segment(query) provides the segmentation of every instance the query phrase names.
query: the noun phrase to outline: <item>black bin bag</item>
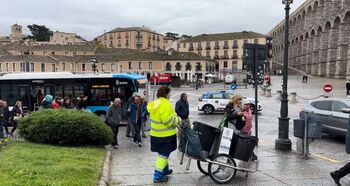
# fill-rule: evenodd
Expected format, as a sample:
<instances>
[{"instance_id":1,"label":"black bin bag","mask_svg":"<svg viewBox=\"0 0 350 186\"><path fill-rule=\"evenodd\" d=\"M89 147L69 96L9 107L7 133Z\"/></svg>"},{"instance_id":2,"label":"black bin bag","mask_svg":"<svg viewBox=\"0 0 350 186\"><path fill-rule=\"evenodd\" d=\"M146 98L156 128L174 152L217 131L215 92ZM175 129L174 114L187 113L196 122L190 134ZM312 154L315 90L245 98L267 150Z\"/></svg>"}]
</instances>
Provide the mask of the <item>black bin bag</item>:
<instances>
[{"instance_id":1,"label":"black bin bag","mask_svg":"<svg viewBox=\"0 0 350 186\"><path fill-rule=\"evenodd\" d=\"M196 159L200 160L205 161L205 159L203 155L202 148L199 136L198 135L196 132L189 128L185 125L182 125L181 128L181 137L179 145L179 148L180 152L184 152L189 156ZM187 143L188 143L187 150L186 152L185 152L186 148Z\"/></svg>"}]
</instances>

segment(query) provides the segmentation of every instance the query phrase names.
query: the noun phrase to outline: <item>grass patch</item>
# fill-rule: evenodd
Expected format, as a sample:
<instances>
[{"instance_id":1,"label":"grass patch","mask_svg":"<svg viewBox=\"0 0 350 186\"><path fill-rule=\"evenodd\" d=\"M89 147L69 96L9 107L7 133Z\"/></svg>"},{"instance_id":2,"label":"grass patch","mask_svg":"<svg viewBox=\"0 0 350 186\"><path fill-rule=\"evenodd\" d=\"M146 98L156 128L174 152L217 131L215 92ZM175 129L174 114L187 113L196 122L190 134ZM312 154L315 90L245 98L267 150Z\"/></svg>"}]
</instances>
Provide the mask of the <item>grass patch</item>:
<instances>
[{"instance_id":1,"label":"grass patch","mask_svg":"<svg viewBox=\"0 0 350 186\"><path fill-rule=\"evenodd\" d=\"M65 185L69 186L78 185L88 186L96 185L102 169L104 156L106 152L104 148L90 147L63 147L37 144L26 142L13 142L4 149L0 149L0 185L23 186L39 186L43 185L48 186Z\"/></svg>"}]
</instances>

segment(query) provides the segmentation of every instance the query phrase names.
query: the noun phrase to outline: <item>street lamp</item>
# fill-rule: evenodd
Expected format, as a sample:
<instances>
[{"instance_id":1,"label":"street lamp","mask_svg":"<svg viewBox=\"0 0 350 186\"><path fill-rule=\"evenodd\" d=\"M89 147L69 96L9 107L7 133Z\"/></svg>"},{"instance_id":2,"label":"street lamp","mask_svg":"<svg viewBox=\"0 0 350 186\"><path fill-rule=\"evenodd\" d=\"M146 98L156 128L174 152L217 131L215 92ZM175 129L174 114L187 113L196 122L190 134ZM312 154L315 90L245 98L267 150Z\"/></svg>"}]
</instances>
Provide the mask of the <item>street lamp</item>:
<instances>
[{"instance_id":1,"label":"street lamp","mask_svg":"<svg viewBox=\"0 0 350 186\"><path fill-rule=\"evenodd\" d=\"M285 4L285 32L284 49L284 53L283 74L283 85L282 92L281 107L279 121L279 127L278 138L275 142L275 148L281 150L291 150L291 142L289 138L289 126L288 107L288 99L287 90L288 68L288 51L289 29L289 14L290 6L293 2L293 0L282 0L282 3Z\"/></svg>"},{"instance_id":2,"label":"street lamp","mask_svg":"<svg viewBox=\"0 0 350 186\"><path fill-rule=\"evenodd\" d=\"M91 63L94 74L95 74L97 69L97 65L98 61L97 61L96 57L93 57L89 62Z\"/></svg>"}]
</instances>

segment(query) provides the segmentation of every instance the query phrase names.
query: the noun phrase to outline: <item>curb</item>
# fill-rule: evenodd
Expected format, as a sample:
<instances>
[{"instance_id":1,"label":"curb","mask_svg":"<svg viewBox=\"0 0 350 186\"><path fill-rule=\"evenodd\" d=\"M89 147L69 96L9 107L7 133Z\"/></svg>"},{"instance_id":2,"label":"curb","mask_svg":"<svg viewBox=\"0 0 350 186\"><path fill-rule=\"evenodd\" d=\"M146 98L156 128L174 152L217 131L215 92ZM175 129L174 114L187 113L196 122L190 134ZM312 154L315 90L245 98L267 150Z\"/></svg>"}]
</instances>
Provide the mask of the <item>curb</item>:
<instances>
[{"instance_id":1,"label":"curb","mask_svg":"<svg viewBox=\"0 0 350 186\"><path fill-rule=\"evenodd\" d=\"M111 154L111 150L107 150L106 156L105 157L103 166L102 170L102 174L97 185L100 186L108 186L110 181L110 168L111 156L112 158Z\"/></svg>"}]
</instances>

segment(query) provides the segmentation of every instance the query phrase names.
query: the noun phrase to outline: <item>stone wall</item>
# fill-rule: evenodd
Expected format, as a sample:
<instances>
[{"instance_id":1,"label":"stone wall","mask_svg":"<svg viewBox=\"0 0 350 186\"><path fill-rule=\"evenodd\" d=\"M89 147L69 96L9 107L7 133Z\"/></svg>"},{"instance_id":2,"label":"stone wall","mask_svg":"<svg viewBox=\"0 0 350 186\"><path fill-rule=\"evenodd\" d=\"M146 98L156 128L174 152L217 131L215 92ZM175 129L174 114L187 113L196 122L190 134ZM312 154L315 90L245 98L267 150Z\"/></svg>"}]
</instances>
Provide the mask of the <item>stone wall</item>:
<instances>
[{"instance_id":1,"label":"stone wall","mask_svg":"<svg viewBox=\"0 0 350 186\"><path fill-rule=\"evenodd\" d=\"M304 71L305 73L317 76L323 76L337 78L350 78L350 19L350 0L306 0L306 2L294 11L290 16L289 27L289 66ZM283 64L284 34L284 21L283 21L268 33L269 36L273 37L273 49L272 47L273 62Z\"/></svg>"}]
</instances>

